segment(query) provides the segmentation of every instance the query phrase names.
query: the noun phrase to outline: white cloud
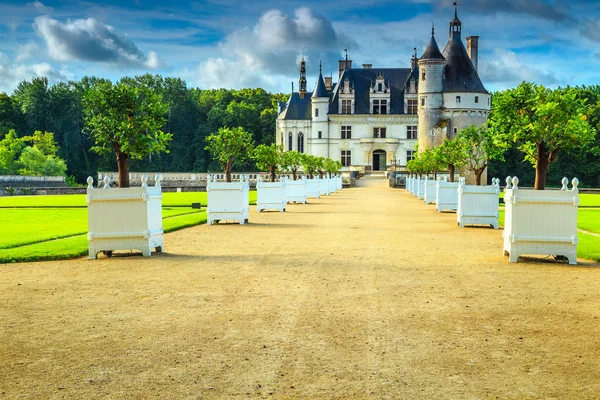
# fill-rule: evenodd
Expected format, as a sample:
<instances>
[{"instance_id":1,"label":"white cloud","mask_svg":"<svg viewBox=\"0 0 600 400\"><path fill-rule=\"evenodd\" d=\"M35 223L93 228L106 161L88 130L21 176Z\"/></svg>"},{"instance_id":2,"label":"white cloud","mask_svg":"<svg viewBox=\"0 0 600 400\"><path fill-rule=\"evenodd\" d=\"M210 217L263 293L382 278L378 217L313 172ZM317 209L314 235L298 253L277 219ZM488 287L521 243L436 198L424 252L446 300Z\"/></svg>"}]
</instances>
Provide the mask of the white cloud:
<instances>
[{"instance_id":1,"label":"white cloud","mask_svg":"<svg viewBox=\"0 0 600 400\"><path fill-rule=\"evenodd\" d=\"M523 81L529 81L550 86L560 85L565 83L555 75L552 71L535 68L529 66L534 64L521 61L515 52L506 49L494 48L492 58L480 60L479 65L479 74L483 82L491 84L495 87L500 85L499 89L503 89L516 86Z\"/></svg>"},{"instance_id":2,"label":"white cloud","mask_svg":"<svg viewBox=\"0 0 600 400\"><path fill-rule=\"evenodd\" d=\"M274 90L280 90L282 81L288 81L287 76L296 75L298 68L297 59L299 54L304 54L307 60L312 59L315 66L318 59L329 60L337 59L341 50L353 41L341 32L335 29L330 21L321 16L315 15L310 9L303 7L297 9L291 17L278 10L269 10L261 16L253 29L243 28L234 32L219 44L220 56L210 58L203 62L195 69L181 71L180 75L203 88L230 87L234 88L247 87L263 87Z\"/></svg>"},{"instance_id":3,"label":"white cloud","mask_svg":"<svg viewBox=\"0 0 600 400\"><path fill-rule=\"evenodd\" d=\"M40 77L44 76L48 78L50 83L54 83L60 81L66 81L73 78L72 74L64 70L58 70L46 62L31 64L14 63L7 57L0 52L0 92L12 93L19 83L24 80L29 80L35 77Z\"/></svg>"},{"instance_id":4,"label":"white cloud","mask_svg":"<svg viewBox=\"0 0 600 400\"><path fill-rule=\"evenodd\" d=\"M150 52L147 56L130 40L118 34L113 27L104 24L92 18L84 19L68 20L65 24L46 16L40 16L35 19L34 26L35 30L43 37L47 44L50 57L60 61L83 61L114 64L127 67L157 69L163 67L164 63L156 53Z\"/></svg>"},{"instance_id":5,"label":"white cloud","mask_svg":"<svg viewBox=\"0 0 600 400\"><path fill-rule=\"evenodd\" d=\"M35 43L31 42L27 43L27 44L19 46L15 59L16 62L21 62L35 57L39 52L39 48Z\"/></svg>"},{"instance_id":6,"label":"white cloud","mask_svg":"<svg viewBox=\"0 0 600 400\"><path fill-rule=\"evenodd\" d=\"M46 14L52 13L53 9L54 8L46 6L41 2L37 0L35 1L28 4L28 5L35 8L38 12Z\"/></svg>"}]
</instances>

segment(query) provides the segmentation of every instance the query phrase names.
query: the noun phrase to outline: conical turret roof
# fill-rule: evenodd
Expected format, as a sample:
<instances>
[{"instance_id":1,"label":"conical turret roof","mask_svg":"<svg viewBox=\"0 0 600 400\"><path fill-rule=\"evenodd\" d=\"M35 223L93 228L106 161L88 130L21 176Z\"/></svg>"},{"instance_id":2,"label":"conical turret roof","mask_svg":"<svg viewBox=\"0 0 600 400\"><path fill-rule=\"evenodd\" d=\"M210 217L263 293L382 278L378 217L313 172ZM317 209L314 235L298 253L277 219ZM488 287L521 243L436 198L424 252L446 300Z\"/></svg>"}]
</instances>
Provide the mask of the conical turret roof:
<instances>
[{"instance_id":1,"label":"conical turret roof","mask_svg":"<svg viewBox=\"0 0 600 400\"><path fill-rule=\"evenodd\" d=\"M325 85L323 77L321 72L320 71L312 96L312 98L328 98L329 96L328 92Z\"/></svg>"},{"instance_id":2,"label":"conical turret roof","mask_svg":"<svg viewBox=\"0 0 600 400\"><path fill-rule=\"evenodd\" d=\"M421 59L444 59L444 57L441 52L439 48L435 39L434 35L432 33L431 39L425 51L421 57Z\"/></svg>"}]
</instances>

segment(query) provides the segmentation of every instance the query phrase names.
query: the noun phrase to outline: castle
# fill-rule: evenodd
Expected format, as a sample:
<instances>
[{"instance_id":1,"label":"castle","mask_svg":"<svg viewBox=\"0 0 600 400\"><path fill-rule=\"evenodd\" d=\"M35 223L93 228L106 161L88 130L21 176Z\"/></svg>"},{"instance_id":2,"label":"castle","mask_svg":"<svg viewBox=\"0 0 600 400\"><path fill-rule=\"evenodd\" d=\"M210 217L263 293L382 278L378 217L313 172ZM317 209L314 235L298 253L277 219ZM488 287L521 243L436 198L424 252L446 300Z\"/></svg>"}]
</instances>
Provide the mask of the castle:
<instances>
[{"instance_id":1,"label":"castle","mask_svg":"<svg viewBox=\"0 0 600 400\"><path fill-rule=\"evenodd\" d=\"M361 68L353 68L348 56L338 64L338 82L334 84L331 77L324 78L320 70L313 93L306 91L306 64L302 58L298 93L293 91L287 103L281 103L276 125L276 143L289 150L340 160L345 170L383 171L396 167L404 167L415 155L416 142L420 150L439 146L446 138L453 139L460 130L472 125L482 126L489 116L491 96L483 85L477 73L479 36L468 36L466 49L461 38L462 24L455 9L454 17L450 23L448 41L442 53L438 47L433 29L429 44L420 58L412 56L410 68L373 68L371 64L363 64Z\"/></svg>"}]
</instances>

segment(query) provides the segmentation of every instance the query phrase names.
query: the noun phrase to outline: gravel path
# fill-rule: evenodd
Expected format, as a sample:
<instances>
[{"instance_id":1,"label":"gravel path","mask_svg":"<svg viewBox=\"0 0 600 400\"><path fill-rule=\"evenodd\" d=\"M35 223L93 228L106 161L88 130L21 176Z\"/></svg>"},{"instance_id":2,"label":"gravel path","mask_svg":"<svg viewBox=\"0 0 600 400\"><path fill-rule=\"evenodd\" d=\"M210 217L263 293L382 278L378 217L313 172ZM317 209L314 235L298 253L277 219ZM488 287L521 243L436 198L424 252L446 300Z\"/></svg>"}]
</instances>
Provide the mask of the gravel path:
<instances>
[{"instance_id":1,"label":"gravel path","mask_svg":"<svg viewBox=\"0 0 600 400\"><path fill-rule=\"evenodd\" d=\"M485 228L457 228L454 213L439 214L401 189L389 189L384 179L364 179L361 185L303 205L289 205L287 213L251 213L249 225L199 226L165 235L165 253L146 258L126 255L109 259L0 265L0 398L132 398L136 399L263 398L516 399L540 398L593 399L600 394L600 264L580 260L578 267L541 259L510 264L502 254L501 230Z\"/></svg>"}]
</instances>

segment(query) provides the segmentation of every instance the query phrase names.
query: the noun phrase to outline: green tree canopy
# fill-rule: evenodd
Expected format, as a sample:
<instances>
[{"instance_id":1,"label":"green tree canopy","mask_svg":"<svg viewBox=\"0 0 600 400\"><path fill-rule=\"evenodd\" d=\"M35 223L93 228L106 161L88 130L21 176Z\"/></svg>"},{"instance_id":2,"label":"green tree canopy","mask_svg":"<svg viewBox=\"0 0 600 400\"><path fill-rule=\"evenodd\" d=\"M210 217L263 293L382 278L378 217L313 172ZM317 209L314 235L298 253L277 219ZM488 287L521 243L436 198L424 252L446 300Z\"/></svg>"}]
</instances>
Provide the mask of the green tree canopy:
<instances>
[{"instance_id":1,"label":"green tree canopy","mask_svg":"<svg viewBox=\"0 0 600 400\"><path fill-rule=\"evenodd\" d=\"M237 163L242 163L251 155L254 145L251 134L241 127L234 128L219 128L218 132L212 134L206 138L206 149L212 154L213 158L220 163L225 173L226 181L231 183L231 173L233 166Z\"/></svg>"},{"instance_id":2,"label":"green tree canopy","mask_svg":"<svg viewBox=\"0 0 600 400\"><path fill-rule=\"evenodd\" d=\"M297 180L297 172L302 166L303 154L296 151L284 151L281 158L281 166L282 170L292 172L293 180Z\"/></svg>"},{"instance_id":3,"label":"green tree canopy","mask_svg":"<svg viewBox=\"0 0 600 400\"><path fill-rule=\"evenodd\" d=\"M86 93L84 99L85 126L87 131L95 140L95 145L91 149L99 154L111 151L115 151L119 175L119 187L129 187L129 159L140 159L146 155L163 151L167 151L167 146L173 134L164 133L161 129L165 122L167 106L162 100L161 96L145 86L133 87L123 83L113 84L109 82L102 82L89 88Z\"/></svg>"},{"instance_id":4,"label":"green tree canopy","mask_svg":"<svg viewBox=\"0 0 600 400\"><path fill-rule=\"evenodd\" d=\"M541 190L545 188L547 174L550 164L557 160L559 150L566 150L584 147L594 139L595 133L588 123L586 113L588 109L583 98L578 95L578 90L570 87L552 90L540 85L524 82L516 88L499 93L494 96L490 121L491 130L506 135L517 144L518 149L525 154L525 160L531 162L536 170L534 189Z\"/></svg>"},{"instance_id":5,"label":"green tree canopy","mask_svg":"<svg viewBox=\"0 0 600 400\"><path fill-rule=\"evenodd\" d=\"M459 132L458 136L453 140L461 141L466 150L466 157L465 168L475 174L475 181L476 185L481 185L481 177L491 160L503 160L505 150L507 149L506 136L494 129L489 129L486 127L478 127L474 125Z\"/></svg>"},{"instance_id":6,"label":"green tree canopy","mask_svg":"<svg viewBox=\"0 0 600 400\"><path fill-rule=\"evenodd\" d=\"M467 150L464 145L464 141L458 140L452 140L446 139L442 145L437 148L437 156L439 160L441 169L447 168L450 176L450 182L454 182L455 168L462 168L465 164L468 157Z\"/></svg>"},{"instance_id":7,"label":"green tree canopy","mask_svg":"<svg viewBox=\"0 0 600 400\"><path fill-rule=\"evenodd\" d=\"M282 152L283 151L282 146L278 146L274 143L270 145L261 144L253 150L252 158L256 160L257 167L261 170L269 173L271 182L275 182L277 172L280 164L281 164Z\"/></svg>"}]
</instances>

